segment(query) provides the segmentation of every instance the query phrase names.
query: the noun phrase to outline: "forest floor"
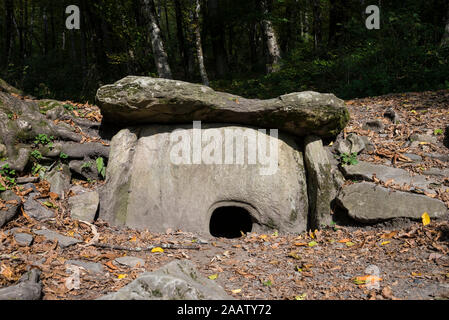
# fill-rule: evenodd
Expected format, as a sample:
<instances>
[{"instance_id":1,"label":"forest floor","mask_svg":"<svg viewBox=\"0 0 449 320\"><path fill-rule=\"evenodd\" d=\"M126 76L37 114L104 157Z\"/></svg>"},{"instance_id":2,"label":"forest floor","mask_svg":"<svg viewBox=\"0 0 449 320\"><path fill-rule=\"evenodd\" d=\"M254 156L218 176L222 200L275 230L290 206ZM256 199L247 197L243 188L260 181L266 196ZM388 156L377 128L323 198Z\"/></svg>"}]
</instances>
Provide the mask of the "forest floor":
<instances>
[{"instance_id":1,"label":"forest floor","mask_svg":"<svg viewBox=\"0 0 449 320\"><path fill-rule=\"evenodd\" d=\"M96 299L128 284L144 272L153 271L175 259L188 259L194 262L201 274L217 281L233 298L247 300L386 299L449 299L449 221L432 221L426 226L420 221L399 219L368 226L335 225L331 228L299 235L257 234L251 233L238 239L199 238L194 234L173 230L158 234L108 226L105 222L97 221L94 226L69 219L67 200L52 199L58 205L56 218L41 222L32 219L25 212L0 230L0 287L14 285L29 267L38 267L42 272L43 300L79 300ZM363 154L361 160L393 165L418 173L429 168L449 169L449 162L427 157L427 153L449 154L449 149L443 146L443 130L449 123L449 91L400 94L346 101L353 119L344 132L369 136L376 147L374 152ZM100 264L104 271L98 274L82 269L79 289L66 285L72 274L65 263L69 260L82 260ZM385 121L386 127L382 134L361 130L367 120L382 119L387 107L393 107L401 119L401 124L392 124ZM57 243L33 234L32 230L46 228L68 236L78 238L84 242L62 249ZM409 147L406 143L413 132L436 135L438 144L424 143ZM34 243L29 246L20 246L8 232L12 228L34 235ZM113 263L114 259L127 255L144 259L145 265L128 267ZM164 244L179 245L184 249L166 249L162 252L134 251L137 247L160 246ZM109 249L88 245L97 233L100 243L122 247ZM422 156L422 161L412 163L403 153L411 153ZM449 189L434 196L449 204ZM98 110L91 110L90 116L99 119ZM95 188L99 185L83 183L85 187ZM449 188L447 177L442 182ZM42 193L49 192L41 185Z\"/></svg>"}]
</instances>

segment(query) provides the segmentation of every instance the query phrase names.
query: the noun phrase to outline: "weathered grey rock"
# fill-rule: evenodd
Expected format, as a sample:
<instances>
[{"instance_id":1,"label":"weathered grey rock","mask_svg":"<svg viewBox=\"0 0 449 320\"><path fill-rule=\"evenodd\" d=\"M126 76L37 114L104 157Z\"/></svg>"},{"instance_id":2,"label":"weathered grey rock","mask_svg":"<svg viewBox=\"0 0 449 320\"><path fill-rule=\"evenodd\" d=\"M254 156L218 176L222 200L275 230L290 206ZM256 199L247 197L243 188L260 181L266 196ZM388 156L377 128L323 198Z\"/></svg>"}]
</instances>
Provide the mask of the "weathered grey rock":
<instances>
[{"instance_id":1,"label":"weathered grey rock","mask_svg":"<svg viewBox=\"0 0 449 320\"><path fill-rule=\"evenodd\" d=\"M234 300L231 296L227 295L223 288L212 280L206 279L197 271L193 263L187 260L177 261L177 260L168 264L156 271L151 273L144 273L131 283L118 291L99 298L98 300Z\"/></svg>"},{"instance_id":2,"label":"weathered grey rock","mask_svg":"<svg viewBox=\"0 0 449 320\"><path fill-rule=\"evenodd\" d=\"M430 169L423 172L424 175L434 176L441 177L449 177L449 169L442 169L434 168L430 168Z\"/></svg>"},{"instance_id":3,"label":"weathered grey rock","mask_svg":"<svg viewBox=\"0 0 449 320\"><path fill-rule=\"evenodd\" d=\"M2 91L8 93L12 93L20 95L23 95L23 92L20 90L12 86L2 79L0 79L0 91Z\"/></svg>"},{"instance_id":4,"label":"weathered grey rock","mask_svg":"<svg viewBox=\"0 0 449 320\"><path fill-rule=\"evenodd\" d=\"M405 153L403 155L408 158L414 162L420 162L422 161L422 157L418 155L415 154Z\"/></svg>"},{"instance_id":5,"label":"weathered grey rock","mask_svg":"<svg viewBox=\"0 0 449 320\"><path fill-rule=\"evenodd\" d=\"M307 137L305 140L305 151L304 155L307 172L307 180L310 214L310 219L309 224L313 230L330 225L332 221L331 212L331 203L335 196L335 191L334 186L331 182L332 178L331 164L326 151L323 147L322 139L315 137Z\"/></svg>"},{"instance_id":6,"label":"weathered grey rock","mask_svg":"<svg viewBox=\"0 0 449 320\"><path fill-rule=\"evenodd\" d=\"M22 246L30 246L33 242L34 239L32 235L25 233L14 233L14 238L17 243Z\"/></svg>"},{"instance_id":7,"label":"weathered grey rock","mask_svg":"<svg viewBox=\"0 0 449 320\"><path fill-rule=\"evenodd\" d=\"M448 154L432 153L425 153L424 156L427 157L434 159L436 159L445 162L449 162L449 156Z\"/></svg>"},{"instance_id":8,"label":"weathered grey rock","mask_svg":"<svg viewBox=\"0 0 449 320\"><path fill-rule=\"evenodd\" d=\"M70 161L69 166L71 171L83 177L84 179L89 180L97 180L99 177L98 168L97 170L96 162L93 160L90 159L86 160L74 160Z\"/></svg>"},{"instance_id":9,"label":"weathered grey rock","mask_svg":"<svg viewBox=\"0 0 449 320\"><path fill-rule=\"evenodd\" d=\"M50 191L59 195L63 200L65 192L70 188L71 178L71 173L69 167L66 165L55 166L55 168L43 177L50 183Z\"/></svg>"},{"instance_id":10,"label":"weathered grey rock","mask_svg":"<svg viewBox=\"0 0 449 320\"><path fill-rule=\"evenodd\" d=\"M401 123L400 122L401 120L399 116L393 108L390 107L385 111L384 116L385 117L389 119L395 124Z\"/></svg>"},{"instance_id":11,"label":"weathered grey rock","mask_svg":"<svg viewBox=\"0 0 449 320\"><path fill-rule=\"evenodd\" d=\"M20 207L22 203L21 199L12 191L8 190L1 193L0 194L0 199L4 200L5 201L14 201L17 203L6 204L6 210L0 210L0 228L2 227L9 222L14 219L14 217L18 214Z\"/></svg>"},{"instance_id":12,"label":"weathered grey rock","mask_svg":"<svg viewBox=\"0 0 449 320\"><path fill-rule=\"evenodd\" d=\"M447 208L442 201L425 196L406 192L395 191L367 182L363 182L344 187L337 198L337 202L339 206L347 210L349 216L358 221L366 223L376 222L396 218L403 218L420 219L423 213L427 212L431 218L442 218L447 216Z\"/></svg>"},{"instance_id":13,"label":"weathered grey rock","mask_svg":"<svg viewBox=\"0 0 449 320\"><path fill-rule=\"evenodd\" d=\"M412 134L409 139L413 142L417 141L418 142L422 142L436 144L438 141L436 137L431 135L423 134Z\"/></svg>"},{"instance_id":14,"label":"weathered grey rock","mask_svg":"<svg viewBox=\"0 0 449 320\"><path fill-rule=\"evenodd\" d=\"M339 141L336 147L337 151L341 154L347 153L348 154L359 153L365 149L365 143L363 138L355 134L349 134L346 139Z\"/></svg>"},{"instance_id":15,"label":"weathered grey rock","mask_svg":"<svg viewBox=\"0 0 449 320\"><path fill-rule=\"evenodd\" d=\"M140 258L129 256L125 256L123 257L115 258L114 263L132 268L139 267L144 267L145 265L145 260L144 260Z\"/></svg>"},{"instance_id":16,"label":"weathered grey rock","mask_svg":"<svg viewBox=\"0 0 449 320\"><path fill-rule=\"evenodd\" d=\"M138 135L127 129L121 131L111 140L111 152L107 172L106 184L101 191L100 218L116 225L124 225L141 229L147 228L155 232L165 232L168 228L207 234L209 233L210 218L215 210L222 207L237 207L245 209L252 217L254 231L264 231L276 229L280 232L301 232L305 230L307 221L308 204L303 156L292 139L286 135L282 135L277 139L260 133L258 141L269 141L274 145L278 144L278 161L271 162L272 166L268 164L250 164L247 155L247 147L241 164L237 164L235 151L229 164L207 164L201 161L196 164L173 164L172 157L179 146L178 140L171 142L170 134L176 129L185 128L176 133L191 137L193 130L190 126L156 126L140 127ZM203 125L201 132L202 136L213 135L224 138L226 130L240 130L240 137L244 133L251 135L257 133L255 129L221 125ZM223 151L217 163L224 163L225 153L221 147L216 150L218 156ZM203 143L203 152L210 145Z\"/></svg>"},{"instance_id":17,"label":"weathered grey rock","mask_svg":"<svg viewBox=\"0 0 449 320\"><path fill-rule=\"evenodd\" d=\"M53 231L45 229L41 229L43 230L33 230L33 233L43 236L48 240L54 241L58 241L58 245L62 248L64 248L83 242L79 240L71 237L65 236Z\"/></svg>"},{"instance_id":18,"label":"weathered grey rock","mask_svg":"<svg viewBox=\"0 0 449 320\"><path fill-rule=\"evenodd\" d=\"M19 284L13 286L0 289L0 300L37 300L41 300L42 290L42 285L39 279L40 275L40 271L38 269L34 269L28 272L20 279Z\"/></svg>"},{"instance_id":19,"label":"weathered grey rock","mask_svg":"<svg viewBox=\"0 0 449 320\"><path fill-rule=\"evenodd\" d=\"M367 121L362 127L362 129L365 130L369 130L377 132L381 132L384 131L385 127L384 123L379 119L375 119L377 120Z\"/></svg>"},{"instance_id":20,"label":"weathered grey rock","mask_svg":"<svg viewBox=\"0 0 449 320\"><path fill-rule=\"evenodd\" d=\"M7 149L5 145L1 144L0 145L0 157L3 158L6 154L7 156Z\"/></svg>"},{"instance_id":21,"label":"weathered grey rock","mask_svg":"<svg viewBox=\"0 0 449 320\"><path fill-rule=\"evenodd\" d=\"M29 194L24 204L24 211L31 217L37 220L42 220L46 219L53 218L55 214L54 211L47 208L43 206L41 201L39 200L35 200L33 199L39 195L40 194L34 192Z\"/></svg>"},{"instance_id":22,"label":"weathered grey rock","mask_svg":"<svg viewBox=\"0 0 449 320\"><path fill-rule=\"evenodd\" d=\"M89 222L94 222L95 218L98 209L99 201L99 195L97 191L93 191L91 192L85 193L71 197L69 200L70 214L72 219L84 221Z\"/></svg>"},{"instance_id":23,"label":"weathered grey rock","mask_svg":"<svg viewBox=\"0 0 449 320\"><path fill-rule=\"evenodd\" d=\"M330 94L321 94L314 92L293 93L269 100L252 100L225 93L217 92L210 88L205 86L172 80L129 76L113 84L102 87L98 90L96 98L106 123L113 123L123 127L127 125L190 123L194 121L201 121L209 123L228 123L248 125L274 129L279 129L298 136L315 135L322 137L336 136L346 125L349 120L349 113L343 101Z\"/></svg>"},{"instance_id":24,"label":"weathered grey rock","mask_svg":"<svg viewBox=\"0 0 449 320\"><path fill-rule=\"evenodd\" d=\"M31 183L35 183L39 182L39 177L19 177L16 179L16 183L20 185L23 185Z\"/></svg>"},{"instance_id":25,"label":"weathered grey rock","mask_svg":"<svg viewBox=\"0 0 449 320\"><path fill-rule=\"evenodd\" d=\"M352 180L356 179L368 181L373 181L373 175L382 182L386 182L393 179L393 184L402 185L406 184L433 194L436 192L428 186L433 182L422 175L417 175L413 176L405 170L383 165L379 165L363 161L359 161L359 164L342 167L342 171L346 179L350 179Z\"/></svg>"},{"instance_id":26,"label":"weathered grey rock","mask_svg":"<svg viewBox=\"0 0 449 320\"><path fill-rule=\"evenodd\" d=\"M364 150L369 153L372 152L374 152L376 149L375 145L373 144L369 138L370 137L364 136L359 137L361 138L365 146Z\"/></svg>"},{"instance_id":27,"label":"weathered grey rock","mask_svg":"<svg viewBox=\"0 0 449 320\"><path fill-rule=\"evenodd\" d=\"M103 265L99 263L89 262L90 261L74 260L68 260L64 263L67 265L73 265L84 268L85 269L91 273L98 274L103 274L105 271Z\"/></svg>"}]
</instances>

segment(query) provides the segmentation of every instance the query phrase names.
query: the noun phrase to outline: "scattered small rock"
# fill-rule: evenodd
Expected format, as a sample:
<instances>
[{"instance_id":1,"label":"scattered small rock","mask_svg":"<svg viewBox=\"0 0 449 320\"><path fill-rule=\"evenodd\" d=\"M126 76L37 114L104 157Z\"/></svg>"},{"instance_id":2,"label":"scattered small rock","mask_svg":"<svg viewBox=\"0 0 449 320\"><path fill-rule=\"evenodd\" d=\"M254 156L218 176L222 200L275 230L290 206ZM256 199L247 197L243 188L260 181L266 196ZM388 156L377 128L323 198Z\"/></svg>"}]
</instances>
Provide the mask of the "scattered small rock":
<instances>
[{"instance_id":1,"label":"scattered small rock","mask_svg":"<svg viewBox=\"0 0 449 320\"><path fill-rule=\"evenodd\" d=\"M414 162L420 162L422 161L422 157L418 155L410 153L404 153L403 155L408 158Z\"/></svg>"},{"instance_id":2,"label":"scattered small rock","mask_svg":"<svg viewBox=\"0 0 449 320\"><path fill-rule=\"evenodd\" d=\"M414 134L409 137L410 141L415 142L420 142L436 144L437 143L437 139L435 136L424 134Z\"/></svg>"},{"instance_id":3,"label":"scattered small rock","mask_svg":"<svg viewBox=\"0 0 449 320\"><path fill-rule=\"evenodd\" d=\"M390 107L385 111L384 116L385 117L392 121L395 125L396 124L400 123L400 118L396 112L393 108Z\"/></svg>"},{"instance_id":4,"label":"scattered small rock","mask_svg":"<svg viewBox=\"0 0 449 320\"><path fill-rule=\"evenodd\" d=\"M97 191L93 191L74 196L69 199L70 212L72 218L78 220L89 222L93 222L95 219L99 204L99 195Z\"/></svg>"},{"instance_id":5,"label":"scattered small rock","mask_svg":"<svg viewBox=\"0 0 449 320\"><path fill-rule=\"evenodd\" d=\"M0 210L0 228L2 227L13 219L18 214L20 207L22 203L20 197L16 196L14 192L7 190L0 194L0 199L4 200L5 201L14 201L17 203L15 204L6 204L6 210Z\"/></svg>"},{"instance_id":6,"label":"scattered small rock","mask_svg":"<svg viewBox=\"0 0 449 320\"><path fill-rule=\"evenodd\" d=\"M50 184L50 191L57 194L62 200L64 197L64 192L70 188L71 176L70 168L66 165L56 167L45 176L45 180L47 180Z\"/></svg>"},{"instance_id":7,"label":"scattered small rock","mask_svg":"<svg viewBox=\"0 0 449 320\"><path fill-rule=\"evenodd\" d=\"M403 218L420 219L423 213L427 212L431 218L441 218L447 215L447 207L442 201L425 196L406 192L397 191L393 191L373 183L363 182L353 184L342 189L337 198L337 202L340 207L346 210L349 216L354 219L363 223L370 223L377 222L394 218Z\"/></svg>"},{"instance_id":8,"label":"scattered small rock","mask_svg":"<svg viewBox=\"0 0 449 320\"><path fill-rule=\"evenodd\" d=\"M355 134L349 134L346 139L339 142L338 143L336 147L337 151L341 154L347 153L348 154L359 153L363 150L365 149L365 144L362 138L359 136Z\"/></svg>"},{"instance_id":9,"label":"scattered small rock","mask_svg":"<svg viewBox=\"0 0 449 320\"><path fill-rule=\"evenodd\" d=\"M367 121L362 127L363 130L370 130L376 132L380 132L384 131L385 127L384 123L379 119L375 120Z\"/></svg>"},{"instance_id":10,"label":"scattered small rock","mask_svg":"<svg viewBox=\"0 0 449 320\"><path fill-rule=\"evenodd\" d=\"M65 248L74 245L78 243L81 243L81 241L77 239L71 237L65 236L53 231L45 229L41 229L43 230L33 230L33 233L43 236L48 240L53 241L58 241L58 245L62 248Z\"/></svg>"},{"instance_id":11,"label":"scattered small rock","mask_svg":"<svg viewBox=\"0 0 449 320\"><path fill-rule=\"evenodd\" d=\"M118 264L126 266L130 268L140 267L144 267L146 261L140 258L129 256L123 256L125 257L120 257L115 259L114 262Z\"/></svg>"},{"instance_id":12,"label":"scattered small rock","mask_svg":"<svg viewBox=\"0 0 449 320\"><path fill-rule=\"evenodd\" d=\"M50 218L53 218L55 214L54 211L47 208L38 200L34 200L35 197L39 196L39 194L34 192L29 194L24 204L24 211L31 217L37 220L42 220Z\"/></svg>"},{"instance_id":13,"label":"scattered small rock","mask_svg":"<svg viewBox=\"0 0 449 320\"><path fill-rule=\"evenodd\" d=\"M233 300L233 298L226 294L223 288L212 280L206 279L201 276L191 261L185 260L180 261L174 261L154 272L148 273L144 273L128 285L118 291L99 298L98 300Z\"/></svg>"},{"instance_id":14,"label":"scattered small rock","mask_svg":"<svg viewBox=\"0 0 449 320\"><path fill-rule=\"evenodd\" d=\"M24 233L15 233L14 236L15 241L20 245L23 246L30 246L33 242L34 239L32 235Z\"/></svg>"},{"instance_id":15,"label":"scattered small rock","mask_svg":"<svg viewBox=\"0 0 449 320\"><path fill-rule=\"evenodd\" d=\"M73 265L84 268L85 269L91 273L98 274L103 274L104 272L104 268L102 264L98 263L91 262L79 260L68 260L64 263L67 265Z\"/></svg>"},{"instance_id":16,"label":"scattered small rock","mask_svg":"<svg viewBox=\"0 0 449 320\"><path fill-rule=\"evenodd\" d=\"M39 279L40 275L40 271L38 269L34 269L28 272L19 280L19 284L13 286L0 289L0 300L24 300L22 301L31 300L40 300L42 293L42 285Z\"/></svg>"}]
</instances>

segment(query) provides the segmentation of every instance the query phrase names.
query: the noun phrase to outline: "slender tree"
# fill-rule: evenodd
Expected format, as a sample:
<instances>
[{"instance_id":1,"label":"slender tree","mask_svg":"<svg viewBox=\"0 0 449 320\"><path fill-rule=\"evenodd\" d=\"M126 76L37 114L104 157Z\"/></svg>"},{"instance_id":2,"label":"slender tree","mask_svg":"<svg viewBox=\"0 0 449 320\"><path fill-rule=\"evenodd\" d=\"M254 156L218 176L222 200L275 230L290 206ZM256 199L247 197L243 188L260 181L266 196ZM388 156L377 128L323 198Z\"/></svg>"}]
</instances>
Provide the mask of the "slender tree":
<instances>
[{"instance_id":1,"label":"slender tree","mask_svg":"<svg viewBox=\"0 0 449 320\"><path fill-rule=\"evenodd\" d=\"M263 18L261 22L266 41L267 51L268 57L267 72L270 73L274 72L279 65L281 58L281 53L276 34L272 23L270 19L271 10L268 1L270 0L259 0L259 6L262 11Z\"/></svg>"},{"instance_id":2,"label":"slender tree","mask_svg":"<svg viewBox=\"0 0 449 320\"><path fill-rule=\"evenodd\" d=\"M162 78L172 79L172 75L170 67L168 61L168 56L165 50L161 31L158 25L156 17L156 13L154 3L152 0L142 0L142 5L145 17L149 23L149 31L153 52L154 59L159 76Z\"/></svg>"},{"instance_id":3,"label":"slender tree","mask_svg":"<svg viewBox=\"0 0 449 320\"><path fill-rule=\"evenodd\" d=\"M215 70L218 77L222 77L226 74L228 70L228 66L227 57L225 46L225 29L223 19L223 14L221 14L221 9L220 5L219 0L208 0L209 18L209 27L215 63Z\"/></svg>"},{"instance_id":4,"label":"slender tree","mask_svg":"<svg viewBox=\"0 0 449 320\"><path fill-rule=\"evenodd\" d=\"M209 81L206 69L204 62L204 58L202 44L200 26L200 21L199 16L200 18L201 7L200 0L193 0L193 22L192 26L195 40L195 44L197 56L197 60L199 69L203 84L209 87Z\"/></svg>"},{"instance_id":5,"label":"slender tree","mask_svg":"<svg viewBox=\"0 0 449 320\"><path fill-rule=\"evenodd\" d=\"M441 46L449 46L449 4L448 6L446 18L445 28L443 36L441 42Z\"/></svg>"}]
</instances>

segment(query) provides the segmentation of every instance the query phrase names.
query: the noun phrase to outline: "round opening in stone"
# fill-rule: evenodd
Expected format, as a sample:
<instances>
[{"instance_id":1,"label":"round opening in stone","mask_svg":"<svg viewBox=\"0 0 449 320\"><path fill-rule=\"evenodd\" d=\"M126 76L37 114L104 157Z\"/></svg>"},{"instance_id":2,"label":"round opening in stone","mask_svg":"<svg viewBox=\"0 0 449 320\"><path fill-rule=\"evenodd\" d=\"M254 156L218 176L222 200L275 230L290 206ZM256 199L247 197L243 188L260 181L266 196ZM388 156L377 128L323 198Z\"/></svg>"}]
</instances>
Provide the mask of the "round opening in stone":
<instances>
[{"instance_id":1,"label":"round opening in stone","mask_svg":"<svg viewBox=\"0 0 449 320\"><path fill-rule=\"evenodd\" d=\"M242 236L242 233L245 234L252 231L253 221L251 216L248 211L243 208L234 206L218 207L212 214L210 222L210 234L215 237L222 238L238 238Z\"/></svg>"}]
</instances>

